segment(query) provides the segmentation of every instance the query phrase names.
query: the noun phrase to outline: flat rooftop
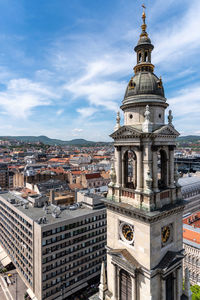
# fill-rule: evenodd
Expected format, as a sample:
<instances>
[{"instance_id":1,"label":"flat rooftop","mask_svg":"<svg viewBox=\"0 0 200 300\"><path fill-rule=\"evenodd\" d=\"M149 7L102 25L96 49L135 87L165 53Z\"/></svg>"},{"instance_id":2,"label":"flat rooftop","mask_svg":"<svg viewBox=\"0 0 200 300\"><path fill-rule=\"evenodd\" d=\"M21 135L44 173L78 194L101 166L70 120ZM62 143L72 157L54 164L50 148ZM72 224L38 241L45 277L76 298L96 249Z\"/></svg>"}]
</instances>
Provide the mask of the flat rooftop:
<instances>
[{"instance_id":1,"label":"flat rooftop","mask_svg":"<svg viewBox=\"0 0 200 300\"><path fill-rule=\"evenodd\" d=\"M183 219L183 237L184 243L188 244L197 248L200 248L200 212L196 213L195 213Z\"/></svg>"},{"instance_id":2,"label":"flat rooftop","mask_svg":"<svg viewBox=\"0 0 200 300\"><path fill-rule=\"evenodd\" d=\"M180 178L178 182L179 182L180 185L184 187L185 186L196 184L200 183L200 177L196 176L193 176L189 177L191 176L188 176Z\"/></svg>"},{"instance_id":3,"label":"flat rooftop","mask_svg":"<svg viewBox=\"0 0 200 300\"><path fill-rule=\"evenodd\" d=\"M28 201L10 192L6 192L4 193L0 193L0 199L2 198L12 205L12 206L32 220L38 223L39 219L44 217L46 218L46 222L44 223L40 223L41 226L46 226L49 224L57 223L75 218L79 218L86 215L93 214L98 211L105 210L105 208L95 209L84 207L86 206L76 207L77 206L73 205L70 206L74 208L73 209L69 209L69 207L62 207L64 208L54 205L49 205L45 207L33 207L28 204ZM11 198L13 202L16 201L14 202L16 203L11 203ZM57 215L57 217L54 216Z\"/></svg>"}]
</instances>

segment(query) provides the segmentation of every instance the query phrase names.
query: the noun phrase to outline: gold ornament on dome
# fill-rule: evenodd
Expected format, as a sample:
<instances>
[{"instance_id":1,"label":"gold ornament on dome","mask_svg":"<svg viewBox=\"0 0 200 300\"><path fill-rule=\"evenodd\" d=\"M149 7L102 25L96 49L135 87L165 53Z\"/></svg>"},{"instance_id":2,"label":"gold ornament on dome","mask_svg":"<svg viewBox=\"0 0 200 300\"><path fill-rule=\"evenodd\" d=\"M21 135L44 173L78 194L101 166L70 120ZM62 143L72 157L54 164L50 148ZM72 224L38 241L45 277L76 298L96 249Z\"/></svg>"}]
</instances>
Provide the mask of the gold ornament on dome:
<instances>
[{"instance_id":1,"label":"gold ornament on dome","mask_svg":"<svg viewBox=\"0 0 200 300\"><path fill-rule=\"evenodd\" d=\"M162 79L160 75L160 78L158 82L158 88L162 88Z\"/></svg>"},{"instance_id":2,"label":"gold ornament on dome","mask_svg":"<svg viewBox=\"0 0 200 300\"><path fill-rule=\"evenodd\" d=\"M134 89L136 84L135 83L133 80L133 77L132 77L129 82L129 86L128 84L129 89Z\"/></svg>"}]
</instances>

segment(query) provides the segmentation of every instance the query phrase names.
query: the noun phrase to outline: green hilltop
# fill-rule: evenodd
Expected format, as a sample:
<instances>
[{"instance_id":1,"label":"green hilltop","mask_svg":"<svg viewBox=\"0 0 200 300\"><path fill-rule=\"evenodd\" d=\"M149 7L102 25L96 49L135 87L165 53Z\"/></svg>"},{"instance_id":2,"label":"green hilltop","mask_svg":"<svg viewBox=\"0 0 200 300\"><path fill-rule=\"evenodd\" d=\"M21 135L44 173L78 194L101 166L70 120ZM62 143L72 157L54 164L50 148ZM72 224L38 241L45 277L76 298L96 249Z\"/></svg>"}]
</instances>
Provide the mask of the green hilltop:
<instances>
[{"instance_id":1,"label":"green hilltop","mask_svg":"<svg viewBox=\"0 0 200 300\"><path fill-rule=\"evenodd\" d=\"M88 141L84 139L74 139L69 141L65 141L58 139L52 139L46 136L42 136L44 135L40 136L0 136L0 140L5 140L16 141L26 143L35 143L40 142L46 145L75 145L85 146L83 145L89 146L93 146L97 144L108 144L110 143L102 142L98 142Z\"/></svg>"}]
</instances>

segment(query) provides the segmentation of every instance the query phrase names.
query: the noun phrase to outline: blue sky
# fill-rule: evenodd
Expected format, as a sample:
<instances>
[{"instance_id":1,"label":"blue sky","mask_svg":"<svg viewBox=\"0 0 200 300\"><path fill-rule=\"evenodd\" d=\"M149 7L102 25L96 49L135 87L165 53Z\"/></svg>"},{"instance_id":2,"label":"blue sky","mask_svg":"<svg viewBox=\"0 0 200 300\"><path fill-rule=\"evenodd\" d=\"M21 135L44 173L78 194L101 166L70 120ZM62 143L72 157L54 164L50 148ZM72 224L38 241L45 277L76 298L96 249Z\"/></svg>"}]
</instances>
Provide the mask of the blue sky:
<instances>
[{"instance_id":1,"label":"blue sky","mask_svg":"<svg viewBox=\"0 0 200 300\"><path fill-rule=\"evenodd\" d=\"M1 13L0 24L0 135L44 135L65 140L76 138L84 138L89 140L102 141L110 140L108 136L112 132L115 125L116 113L123 99L126 86L133 73L133 68L136 62L136 57L133 49L139 39L142 12L140 0L37 0L0 0L0 9ZM165 89L165 93L174 115L174 124L181 134L200 134L200 18L200 0L156 0L152 1L146 0L148 32L155 47L152 56L152 61L156 67L155 74L162 77Z\"/></svg>"}]
</instances>

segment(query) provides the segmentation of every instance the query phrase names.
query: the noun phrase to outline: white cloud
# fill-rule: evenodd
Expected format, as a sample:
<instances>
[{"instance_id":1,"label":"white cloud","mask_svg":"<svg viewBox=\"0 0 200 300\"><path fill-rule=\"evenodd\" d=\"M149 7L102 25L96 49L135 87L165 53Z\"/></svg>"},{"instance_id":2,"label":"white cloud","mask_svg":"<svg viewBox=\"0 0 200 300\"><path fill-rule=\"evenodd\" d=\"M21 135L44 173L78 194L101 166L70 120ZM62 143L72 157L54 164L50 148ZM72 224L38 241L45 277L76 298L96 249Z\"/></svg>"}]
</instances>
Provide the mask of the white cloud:
<instances>
[{"instance_id":1,"label":"white cloud","mask_svg":"<svg viewBox=\"0 0 200 300\"><path fill-rule=\"evenodd\" d=\"M118 110L122 100L129 77L133 74L132 68L136 62L136 56L132 49L137 42L140 32L140 16L135 16L134 20L131 13L123 13L123 19L119 18L120 12L116 12L109 24L109 28L98 34L91 32L84 32L80 35L67 34L56 40L48 53L47 63L38 65L38 69L32 76L33 80L20 78L16 79L9 79L18 77L5 69L4 74L0 71L0 82L2 75L8 83L5 90L0 92L0 98L1 114L5 112L11 116L23 118L30 116L34 109L42 105L48 106L59 100L65 105L64 110L60 103L55 110L55 118L67 112L66 105L68 105L68 111L76 109L78 116L72 126L73 119L68 118L67 124L70 134L80 134L83 126L85 138L90 135L93 129L94 120L92 116L101 110L106 113ZM191 1L185 0L170 1L156 0L148 6L147 17L147 23L152 25L148 26L148 31L155 47L152 62L157 66L162 68L161 74L165 76L164 83L172 80L176 84L177 79L192 80L190 75L195 76L199 63L200 32L197 28L200 28L200 2L196 0ZM199 100L200 90L197 85L184 90L179 84L180 91L168 101L175 114L175 120L179 127L184 126L184 133L186 125L190 129L196 126L196 115L199 111ZM106 130L111 132L115 122L115 118L109 123L100 124L99 135L103 136ZM176 17L171 13L174 6L179 5L183 4ZM73 107L73 102L83 100L81 107L77 109ZM45 131L50 130L47 123L37 130ZM56 135L60 135L62 131L56 129L52 131ZM97 125L92 136L96 137ZM86 123L87 117L92 123ZM44 114L45 120L47 113L47 109ZM132 2L131 7L137 7ZM111 130L105 127L110 125ZM62 99L65 92L67 96ZM88 132L85 125L89 126ZM59 127L59 121L55 125ZM169 77L168 70L171 74ZM78 128L73 129L76 125Z\"/></svg>"},{"instance_id":2,"label":"white cloud","mask_svg":"<svg viewBox=\"0 0 200 300\"><path fill-rule=\"evenodd\" d=\"M126 83L122 82L112 81L103 81L105 82L97 83L93 83L91 82L79 84L75 83L71 83L70 85L65 86L65 88L73 94L74 98L86 97L87 98L90 105L97 106L102 106L109 110L114 110L116 111L118 107L117 102L122 96L123 95ZM95 110L91 108L88 112L90 116L91 110ZM82 112L82 108L81 110L77 110L78 112Z\"/></svg>"},{"instance_id":3,"label":"white cloud","mask_svg":"<svg viewBox=\"0 0 200 300\"><path fill-rule=\"evenodd\" d=\"M83 129L81 128L76 128L72 130L75 132L83 132Z\"/></svg>"},{"instance_id":4,"label":"white cloud","mask_svg":"<svg viewBox=\"0 0 200 300\"><path fill-rule=\"evenodd\" d=\"M72 135L71 133L72 137L80 137L80 134L82 138L83 129L81 128L74 128L76 129L72 129Z\"/></svg>"},{"instance_id":5,"label":"white cloud","mask_svg":"<svg viewBox=\"0 0 200 300\"><path fill-rule=\"evenodd\" d=\"M57 116L60 116L62 113L63 115L64 109L59 109L56 113Z\"/></svg>"},{"instance_id":6,"label":"white cloud","mask_svg":"<svg viewBox=\"0 0 200 300\"><path fill-rule=\"evenodd\" d=\"M199 52L200 42L200 32L196 29L200 27L200 18L196 17L200 14L200 2L196 0L187 3L184 13L180 18L180 15L173 19L170 24L163 24L160 28L159 33L155 32L154 37L156 47L153 54L155 64L162 64L164 68L168 68L175 63L176 69L173 69L174 72L179 66L189 62L184 60L185 57L190 57L191 59L195 52Z\"/></svg>"},{"instance_id":7,"label":"white cloud","mask_svg":"<svg viewBox=\"0 0 200 300\"><path fill-rule=\"evenodd\" d=\"M200 104L199 106L200 98L200 87L192 86L189 88L180 90L176 96L172 98L170 98L168 102L169 102L177 116L182 117L189 115L191 116L195 114L200 114Z\"/></svg>"},{"instance_id":8,"label":"white cloud","mask_svg":"<svg viewBox=\"0 0 200 300\"><path fill-rule=\"evenodd\" d=\"M23 78L15 79L8 81L7 87L5 91L0 92L0 106L2 107L3 111L12 116L21 118L25 118L30 115L31 111L38 106L45 106L50 105L52 101L51 99L58 98L58 95L51 91L50 87L43 86L42 84Z\"/></svg>"},{"instance_id":9,"label":"white cloud","mask_svg":"<svg viewBox=\"0 0 200 300\"><path fill-rule=\"evenodd\" d=\"M183 89L179 91L178 92L175 97L171 98L169 98L168 102L170 105L170 110L171 108L174 115L174 123L178 130L179 130L185 134L199 134L199 129L198 131L199 126L200 104L199 106L200 98L200 87L196 86L191 86L191 87L187 89Z\"/></svg>"},{"instance_id":10,"label":"white cloud","mask_svg":"<svg viewBox=\"0 0 200 300\"><path fill-rule=\"evenodd\" d=\"M77 109L77 112L80 113L81 117L86 118L90 117L91 116L98 111L96 110L98 109L96 109L92 107L84 107L86 108L81 108Z\"/></svg>"}]
</instances>

